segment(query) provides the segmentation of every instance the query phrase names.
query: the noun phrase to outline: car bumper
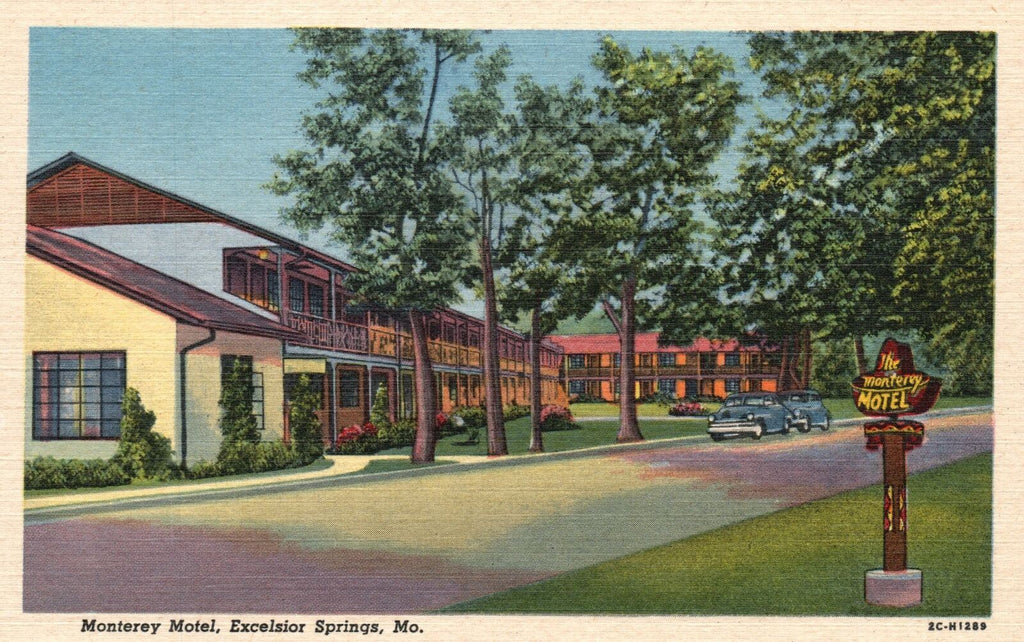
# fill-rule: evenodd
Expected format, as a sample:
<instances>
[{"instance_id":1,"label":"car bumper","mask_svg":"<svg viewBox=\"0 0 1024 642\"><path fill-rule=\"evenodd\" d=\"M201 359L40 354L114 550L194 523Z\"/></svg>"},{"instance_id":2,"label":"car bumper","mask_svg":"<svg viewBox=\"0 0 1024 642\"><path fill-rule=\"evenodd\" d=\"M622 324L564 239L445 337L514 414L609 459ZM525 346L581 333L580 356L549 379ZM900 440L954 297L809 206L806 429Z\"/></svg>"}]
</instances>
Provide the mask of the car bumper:
<instances>
[{"instance_id":1,"label":"car bumper","mask_svg":"<svg viewBox=\"0 0 1024 642\"><path fill-rule=\"evenodd\" d=\"M759 434L763 434L763 428L759 422L743 421L741 422L717 422L709 425L707 432L710 435L730 435Z\"/></svg>"}]
</instances>

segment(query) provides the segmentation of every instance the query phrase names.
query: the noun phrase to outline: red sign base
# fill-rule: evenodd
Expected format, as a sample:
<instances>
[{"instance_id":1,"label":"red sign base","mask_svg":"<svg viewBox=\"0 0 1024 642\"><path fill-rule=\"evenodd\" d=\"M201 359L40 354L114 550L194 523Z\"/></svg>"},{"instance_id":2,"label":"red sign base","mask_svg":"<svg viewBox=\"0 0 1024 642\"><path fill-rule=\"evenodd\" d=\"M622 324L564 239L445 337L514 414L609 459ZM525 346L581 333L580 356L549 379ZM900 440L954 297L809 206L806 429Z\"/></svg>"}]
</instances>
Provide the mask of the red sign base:
<instances>
[{"instance_id":1,"label":"red sign base","mask_svg":"<svg viewBox=\"0 0 1024 642\"><path fill-rule=\"evenodd\" d=\"M867 603L880 606L895 607L908 607L922 603L922 572L917 569L908 569L901 571L885 571L880 569L867 572L865 576L865 599Z\"/></svg>"}]
</instances>

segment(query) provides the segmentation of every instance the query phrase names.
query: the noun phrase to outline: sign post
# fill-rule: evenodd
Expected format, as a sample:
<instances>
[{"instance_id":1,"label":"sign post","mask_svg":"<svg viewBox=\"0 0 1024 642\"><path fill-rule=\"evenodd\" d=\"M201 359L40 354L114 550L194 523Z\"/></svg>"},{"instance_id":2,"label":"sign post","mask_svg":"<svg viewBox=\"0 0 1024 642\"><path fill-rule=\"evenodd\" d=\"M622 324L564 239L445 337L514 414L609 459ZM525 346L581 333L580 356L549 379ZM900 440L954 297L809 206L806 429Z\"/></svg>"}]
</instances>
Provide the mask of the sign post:
<instances>
[{"instance_id":1,"label":"sign post","mask_svg":"<svg viewBox=\"0 0 1024 642\"><path fill-rule=\"evenodd\" d=\"M907 568L907 529L906 452L923 443L924 425L901 417L927 412L938 398L941 381L915 369L910 346L889 338L882 344L874 372L863 373L853 381L853 399L858 410L867 416L883 418L864 425L868 448L872 450L882 449L883 467L883 568L867 572L865 579L865 598L868 603L885 606L904 607L919 604L922 599L922 571Z\"/></svg>"}]
</instances>

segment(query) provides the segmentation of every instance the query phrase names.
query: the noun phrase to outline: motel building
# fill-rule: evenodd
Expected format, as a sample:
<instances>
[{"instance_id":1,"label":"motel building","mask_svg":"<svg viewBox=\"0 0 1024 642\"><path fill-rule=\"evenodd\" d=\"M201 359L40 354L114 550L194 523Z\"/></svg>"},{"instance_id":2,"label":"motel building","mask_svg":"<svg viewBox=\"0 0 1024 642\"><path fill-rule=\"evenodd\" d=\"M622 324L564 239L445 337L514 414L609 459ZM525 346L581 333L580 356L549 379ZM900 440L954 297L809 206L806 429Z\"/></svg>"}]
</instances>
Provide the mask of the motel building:
<instances>
[{"instance_id":1,"label":"motel building","mask_svg":"<svg viewBox=\"0 0 1024 642\"><path fill-rule=\"evenodd\" d=\"M252 364L255 413L266 440L287 439L288 392L303 373L322 391L320 417L325 441L332 442L343 427L366 421L378 387L387 389L392 419L414 415L412 340L407 321L370 302L355 300L344 284L354 267L305 245L140 181L71 153L29 174L27 199L26 318L26 456L48 455L71 458L110 457L120 434L120 403L126 385L139 389L143 404L157 415L156 430L170 438L177 456L190 464L215 458L220 443L219 408L221 381L238 358ZM483 321L454 310L436 310L428 320L429 348L436 374L439 408L483 404L482 361ZM503 403L529 403L529 345L523 334L501 327L499 345ZM562 344L545 340L541 351L543 403L567 405Z\"/></svg>"},{"instance_id":2,"label":"motel building","mask_svg":"<svg viewBox=\"0 0 1024 642\"><path fill-rule=\"evenodd\" d=\"M659 333L637 333L636 339L634 398L642 399L659 392L679 398L714 397L723 398L733 393L756 391L777 391L780 366L776 354L756 345L744 345L735 339L720 341L700 338L687 346L659 345ZM615 403L619 398L620 349L618 335L613 334L551 336L551 340L564 349L565 355L564 365L570 399L585 398L598 398Z\"/></svg>"}]
</instances>

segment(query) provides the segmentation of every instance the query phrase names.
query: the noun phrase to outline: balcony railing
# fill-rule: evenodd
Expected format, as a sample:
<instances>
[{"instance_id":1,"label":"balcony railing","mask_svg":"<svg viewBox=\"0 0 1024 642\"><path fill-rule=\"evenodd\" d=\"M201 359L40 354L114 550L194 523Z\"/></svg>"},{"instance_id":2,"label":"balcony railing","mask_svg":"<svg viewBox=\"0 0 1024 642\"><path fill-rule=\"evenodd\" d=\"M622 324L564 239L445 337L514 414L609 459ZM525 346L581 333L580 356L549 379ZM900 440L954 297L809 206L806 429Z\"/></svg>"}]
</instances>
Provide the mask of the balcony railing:
<instances>
[{"instance_id":1,"label":"balcony railing","mask_svg":"<svg viewBox=\"0 0 1024 642\"><path fill-rule=\"evenodd\" d=\"M397 334L393 331L319 318L292 312L287 320L291 327L305 335L305 339L292 341L300 345L393 358L397 358L400 351L402 361L412 362L414 358L412 339L410 335L403 333ZM482 354L480 349L438 341L428 341L428 349L431 359L436 364L474 368L482 368ZM502 369L516 371L526 368L525 364L510 360L502 360ZM553 375L557 377L557 370L551 369Z\"/></svg>"},{"instance_id":2,"label":"balcony railing","mask_svg":"<svg viewBox=\"0 0 1024 642\"><path fill-rule=\"evenodd\" d=\"M699 368L695 364L649 367L635 366L634 371L634 377L676 377L683 378L723 376L747 376L774 375L778 373L780 366L767 364L745 365L734 366L714 365L710 366L704 365ZM591 367L573 368L569 367L568 372L569 378L608 378L617 377L620 371L620 367Z\"/></svg>"}]
</instances>

